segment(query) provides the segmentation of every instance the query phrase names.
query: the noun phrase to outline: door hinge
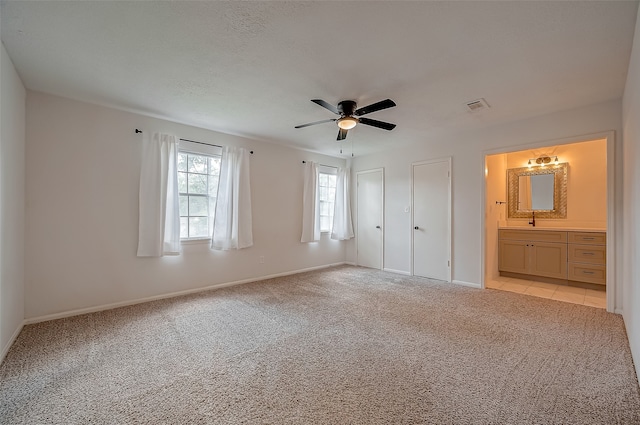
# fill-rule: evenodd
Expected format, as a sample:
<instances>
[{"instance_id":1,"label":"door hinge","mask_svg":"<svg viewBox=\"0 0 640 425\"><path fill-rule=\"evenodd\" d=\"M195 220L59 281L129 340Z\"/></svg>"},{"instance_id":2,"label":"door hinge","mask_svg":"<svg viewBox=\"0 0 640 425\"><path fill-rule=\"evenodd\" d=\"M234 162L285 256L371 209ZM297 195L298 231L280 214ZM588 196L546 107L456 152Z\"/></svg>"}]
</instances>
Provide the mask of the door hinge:
<instances>
[{"instance_id":1,"label":"door hinge","mask_svg":"<svg viewBox=\"0 0 640 425\"><path fill-rule=\"evenodd\" d=\"M446 262L448 263L448 267L450 267L450 261Z\"/></svg>"}]
</instances>

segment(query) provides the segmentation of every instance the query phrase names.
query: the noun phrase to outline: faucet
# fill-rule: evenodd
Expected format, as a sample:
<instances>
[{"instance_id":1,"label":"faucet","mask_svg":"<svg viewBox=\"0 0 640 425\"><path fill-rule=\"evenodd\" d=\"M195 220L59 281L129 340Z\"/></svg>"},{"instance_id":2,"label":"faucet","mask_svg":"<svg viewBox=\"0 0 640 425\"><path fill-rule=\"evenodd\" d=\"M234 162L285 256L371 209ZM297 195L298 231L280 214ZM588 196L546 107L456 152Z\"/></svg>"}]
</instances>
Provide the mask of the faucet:
<instances>
[{"instance_id":1,"label":"faucet","mask_svg":"<svg viewBox=\"0 0 640 425\"><path fill-rule=\"evenodd\" d=\"M534 228L535 226L535 211L532 211L532 220L528 222L530 223L528 224L531 224Z\"/></svg>"}]
</instances>

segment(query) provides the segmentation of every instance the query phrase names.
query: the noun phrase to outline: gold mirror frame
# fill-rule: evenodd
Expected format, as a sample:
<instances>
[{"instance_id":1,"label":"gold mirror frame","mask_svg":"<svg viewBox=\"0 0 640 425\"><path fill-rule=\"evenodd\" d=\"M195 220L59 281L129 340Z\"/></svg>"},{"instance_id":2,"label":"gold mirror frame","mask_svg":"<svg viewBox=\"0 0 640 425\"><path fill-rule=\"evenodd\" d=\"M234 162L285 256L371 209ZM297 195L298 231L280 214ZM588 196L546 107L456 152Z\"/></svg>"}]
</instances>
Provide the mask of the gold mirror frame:
<instances>
[{"instance_id":1,"label":"gold mirror frame","mask_svg":"<svg viewBox=\"0 0 640 425\"><path fill-rule=\"evenodd\" d=\"M562 164L531 168L527 167L511 169L507 169L508 199L508 218L527 218L531 217L531 213L535 211L536 218L547 218L562 219L567 217L567 179L568 163L560 163ZM530 176L554 173L554 209L552 210L518 210L519 176Z\"/></svg>"}]
</instances>

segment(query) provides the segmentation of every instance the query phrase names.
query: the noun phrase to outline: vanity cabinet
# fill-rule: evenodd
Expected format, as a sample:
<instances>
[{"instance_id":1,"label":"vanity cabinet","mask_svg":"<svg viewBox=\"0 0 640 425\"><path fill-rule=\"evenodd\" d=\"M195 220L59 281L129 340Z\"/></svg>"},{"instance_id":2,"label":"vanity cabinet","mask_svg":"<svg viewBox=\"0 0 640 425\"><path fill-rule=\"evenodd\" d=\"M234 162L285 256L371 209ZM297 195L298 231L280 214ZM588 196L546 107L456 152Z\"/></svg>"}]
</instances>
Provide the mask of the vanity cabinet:
<instances>
[{"instance_id":1,"label":"vanity cabinet","mask_svg":"<svg viewBox=\"0 0 640 425\"><path fill-rule=\"evenodd\" d=\"M499 237L498 268L500 272L511 273L595 284L606 285L606 232L578 232L574 231L499 229Z\"/></svg>"},{"instance_id":2,"label":"vanity cabinet","mask_svg":"<svg viewBox=\"0 0 640 425\"><path fill-rule=\"evenodd\" d=\"M499 270L514 273L540 276L561 279L567 279L567 233L551 231L533 231L508 230L499 230Z\"/></svg>"}]
</instances>

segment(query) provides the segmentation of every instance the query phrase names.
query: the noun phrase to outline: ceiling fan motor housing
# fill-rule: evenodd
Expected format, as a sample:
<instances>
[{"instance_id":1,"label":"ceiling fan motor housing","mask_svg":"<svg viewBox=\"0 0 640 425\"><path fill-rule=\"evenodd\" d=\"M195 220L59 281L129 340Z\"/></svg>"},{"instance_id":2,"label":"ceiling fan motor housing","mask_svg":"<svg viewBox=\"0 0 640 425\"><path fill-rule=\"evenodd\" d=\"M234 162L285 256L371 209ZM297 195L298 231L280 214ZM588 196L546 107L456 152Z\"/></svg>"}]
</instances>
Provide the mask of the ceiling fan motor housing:
<instances>
[{"instance_id":1,"label":"ceiling fan motor housing","mask_svg":"<svg viewBox=\"0 0 640 425\"><path fill-rule=\"evenodd\" d=\"M355 101L347 100L338 103L337 108L341 116L349 116L353 115L355 111L357 106Z\"/></svg>"}]
</instances>

